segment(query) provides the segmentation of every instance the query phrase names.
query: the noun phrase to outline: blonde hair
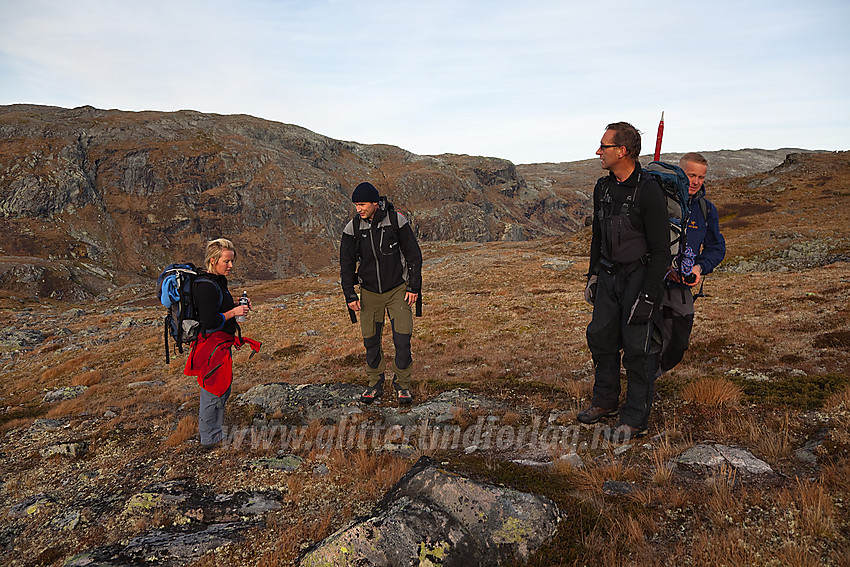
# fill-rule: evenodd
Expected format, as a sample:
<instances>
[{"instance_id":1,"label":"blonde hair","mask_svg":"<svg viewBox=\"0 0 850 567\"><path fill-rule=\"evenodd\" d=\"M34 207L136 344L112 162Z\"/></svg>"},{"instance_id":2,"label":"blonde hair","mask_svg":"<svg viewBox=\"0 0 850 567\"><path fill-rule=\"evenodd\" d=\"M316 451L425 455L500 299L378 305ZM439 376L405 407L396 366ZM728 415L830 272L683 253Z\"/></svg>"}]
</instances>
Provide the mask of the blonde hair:
<instances>
[{"instance_id":1,"label":"blonde hair","mask_svg":"<svg viewBox=\"0 0 850 567\"><path fill-rule=\"evenodd\" d=\"M230 240L223 238L219 238L214 240L207 242L205 252L205 258L204 263L205 267L208 272L213 272L213 267L220 258L224 250L229 250L234 252L234 261L236 257L236 251L234 245Z\"/></svg>"}]
</instances>

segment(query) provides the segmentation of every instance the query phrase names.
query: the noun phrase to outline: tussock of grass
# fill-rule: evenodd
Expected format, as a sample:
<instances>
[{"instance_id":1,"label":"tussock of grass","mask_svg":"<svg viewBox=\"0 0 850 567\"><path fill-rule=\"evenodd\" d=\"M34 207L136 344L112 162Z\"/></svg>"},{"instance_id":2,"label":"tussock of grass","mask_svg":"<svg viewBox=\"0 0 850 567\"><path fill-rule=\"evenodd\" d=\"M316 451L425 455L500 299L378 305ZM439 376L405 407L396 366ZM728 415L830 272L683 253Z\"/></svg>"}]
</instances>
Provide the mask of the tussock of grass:
<instances>
[{"instance_id":1,"label":"tussock of grass","mask_svg":"<svg viewBox=\"0 0 850 567\"><path fill-rule=\"evenodd\" d=\"M173 448L179 446L194 435L198 429L198 418L192 415L189 415L182 418L178 423L173 433L168 437L164 443L165 446Z\"/></svg>"},{"instance_id":2,"label":"tussock of grass","mask_svg":"<svg viewBox=\"0 0 850 567\"><path fill-rule=\"evenodd\" d=\"M687 384L681 390L680 395L683 400L706 406L711 406L715 407L729 405L735 405L739 403L743 393L740 387L728 380L723 378L703 378Z\"/></svg>"}]
</instances>

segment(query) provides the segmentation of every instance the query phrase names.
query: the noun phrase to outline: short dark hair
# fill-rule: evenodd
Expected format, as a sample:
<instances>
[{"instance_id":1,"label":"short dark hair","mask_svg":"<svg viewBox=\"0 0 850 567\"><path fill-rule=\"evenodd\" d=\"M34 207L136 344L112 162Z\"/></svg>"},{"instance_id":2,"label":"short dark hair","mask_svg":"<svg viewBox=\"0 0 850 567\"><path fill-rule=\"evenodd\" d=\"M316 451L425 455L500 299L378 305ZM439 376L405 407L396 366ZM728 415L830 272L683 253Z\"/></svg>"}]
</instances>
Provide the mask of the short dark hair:
<instances>
[{"instance_id":1,"label":"short dark hair","mask_svg":"<svg viewBox=\"0 0 850 567\"><path fill-rule=\"evenodd\" d=\"M615 134L613 139L613 143L619 146L625 146L627 153L632 159L637 160L640 154L641 148L641 133L633 126L629 123L625 122L610 123L605 130L613 130Z\"/></svg>"}]
</instances>

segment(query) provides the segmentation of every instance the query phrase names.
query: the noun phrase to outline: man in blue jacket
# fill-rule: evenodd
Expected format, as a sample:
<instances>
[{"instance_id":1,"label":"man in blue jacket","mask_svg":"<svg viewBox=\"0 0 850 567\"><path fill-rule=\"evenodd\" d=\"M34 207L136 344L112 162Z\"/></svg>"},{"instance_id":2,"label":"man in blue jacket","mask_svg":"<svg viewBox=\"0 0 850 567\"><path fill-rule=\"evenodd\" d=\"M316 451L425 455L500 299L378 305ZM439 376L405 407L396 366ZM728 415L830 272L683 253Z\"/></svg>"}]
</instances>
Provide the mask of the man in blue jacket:
<instances>
[{"instance_id":1,"label":"man in blue jacket","mask_svg":"<svg viewBox=\"0 0 850 567\"><path fill-rule=\"evenodd\" d=\"M687 244L694 255L692 273L696 277L689 283L685 283L671 270L666 279L662 294L662 308L663 320L661 329L663 344L658 375L665 373L681 361L688 346L694 319L694 298L691 288L700 284L702 277L712 272L725 257L726 249L725 241L719 229L719 219L716 207L705 198L704 182L708 167L708 161L699 153L687 153L680 158L679 164L688 176L690 182L689 189L690 220L687 229Z\"/></svg>"}]
</instances>

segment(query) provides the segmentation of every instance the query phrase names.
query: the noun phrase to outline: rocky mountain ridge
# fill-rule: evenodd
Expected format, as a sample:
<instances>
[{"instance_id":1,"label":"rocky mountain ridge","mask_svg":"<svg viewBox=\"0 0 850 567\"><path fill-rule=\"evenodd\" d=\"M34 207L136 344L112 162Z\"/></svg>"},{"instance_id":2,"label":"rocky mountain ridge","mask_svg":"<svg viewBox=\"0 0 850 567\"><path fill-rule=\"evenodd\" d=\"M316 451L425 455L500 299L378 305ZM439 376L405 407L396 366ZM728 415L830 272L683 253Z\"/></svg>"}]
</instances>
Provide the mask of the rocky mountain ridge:
<instances>
[{"instance_id":1,"label":"rocky mountain ridge","mask_svg":"<svg viewBox=\"0 0 850 567\"><path fill-rule=\"evenodd\" d=\"M0 227L8 236L0 249L0 290L26 297L82 302L120 285L152 278L168 262L192 260L199 264L203 241L223 235L235 240L240 252L237 278L260 280L312 272L334 262L340 232L352 211L348 195L358 182L369 179L410 217L421 240L497 241L568 235L584 225L592 182L602 173L595 159L575 163L516 165L504 159L459 155L419 156L396 147L333 140L300 127L242 115L225 116L195 112L128 112L81 107L72 109L31 105L0 106ZM713 167L714 172L734 172L773 167L784 159L784 151L746 150L708 157L731 165Z\"/></svg>"}]
</instances>

